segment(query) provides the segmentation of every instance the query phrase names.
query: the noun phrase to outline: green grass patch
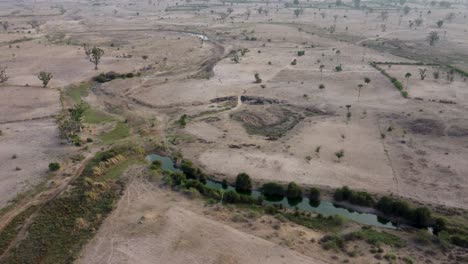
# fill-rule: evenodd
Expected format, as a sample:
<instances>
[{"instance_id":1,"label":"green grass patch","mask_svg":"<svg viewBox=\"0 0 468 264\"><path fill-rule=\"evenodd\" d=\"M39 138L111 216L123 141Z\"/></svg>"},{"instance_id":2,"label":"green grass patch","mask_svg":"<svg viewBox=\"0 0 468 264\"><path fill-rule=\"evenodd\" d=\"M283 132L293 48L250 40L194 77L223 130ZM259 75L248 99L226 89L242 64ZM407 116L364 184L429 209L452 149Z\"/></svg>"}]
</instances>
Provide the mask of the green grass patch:
<instances>
[{"instance_id":1,"label":"green grass patch","mask_svg":"<svg viewBox=\"0 0 468 264\"><path fill-rule=\"evenodd\" d=\"M377 231L371 228L366 227L358 231L353 232L349 234L345 235L346 240L358 240L356 239L364 240L368 243L372 245L378 246L382 244L388 245L394 247L400 248L406 246L406 241L399 237L395 235L385 232Z\"/></svg>"},{"instance_id":2,"label":"green grass patch","mask_svg":"<svg viewBox=\"0 0 468 264\"><path fill-rule=\"evenodd\" d=\"M98 179L99 181L114 180L118 178L130 165L137 164L143 164L145 163L138 159L128 159L114 166L107 170L105 174Z\"/></svg>"},{"instance_id":3,"label":"green grass patch","mask_svg":"<svg viewBox=\"0 0 468 264\"><path fill-rule=\"evenodd\" d=\"M136 156L142 154L139 149L126 146L99 153L88 163L83 172L71 186L69 190L43 206L37 213L27 231L26 237L20 241L17 247L11 249L8 255L3 259L4 263L16 264L37 263L51 263L58 264L73 263L89 239L93 236L107 216L111 212L120 196L123 185L117 174L123 172L123 169L110 170L108 178L100 179L94 177L91 170L94 166L119 154L126 156Z\"/></svg>"},{"instance_id":4,"label":"green grass patch","mask_svg":"<svg viewBox=\"0 0 468 264\"><path fill-rule=\"evenodd\" d=\"M109 144L127 137L130 135L130 129L128 125L128 124L122 122L118 122L113 130L109 132L103 134L99 136L99 137L104 144Z\"/></svg>"},{"instance_id":5,"label":"green grass patch","mask_svg":"<svg viewBox=\"0 0 468 264\"><path fill-rule=\"evenodd\" d=\"M28 217L33 213L36 208L35 206L32 206L14 218L0 233L0 256L3 254L10 244L15 238Z\"/></svg>"},{"instance_id":6,"label":"green grass patch","mask_svg":"<svg viewBox=\"0 0 468 264\"><path fill-rule=\"evenodd\" d=\"M113 117L101 111L93 109L94 108L88 107L84 113L83 121L86 123L93 124L108 122L111 122L115 120Z\"/></svg>"},{"instance_id":7,"label":"green grass patch","mask_svg":"<svg viewBox=\"0 0 468 264\"><path fill-rule=\"evenodd\" d=\"M88 83L82 83L78 86L73 86L67 89L66 88L65 95L73 100L75 104L78 104L82 102L82 97L86 97L88 94L88 90L90 86L90 84Z\"/></svg>"},{"instance_id":8,"label":"green grass patch","mask_svg":"<svg viewBox=\"0 0 468 264\"><path fill-rule=\"evenodd\" d=\"M345 221L343 218L337 215L333 216L325 217L319 214L315 217L305 215L298 213L279 213L283 216L290 221L308 228L316 230L335 232L338 231Z\"/></svg>"},{"instance_id":9,"label":"green grass patch","mask_svg":"<svg viewBox=\"0 0 468 264\"><path fill-rule=\"evenodd\" d=\"M91 107L87 104L88 108L84 111L83 120L85 123L94 124L106 122L111 122L115 120L113 117L101 111L95 109ZM70 98L75 104L79 104L83 102L82 98L88 96L88 91L91 84L84 82L77 86L73 86L69 88L65 91L65 95Z\"/></svg>"}]
</instances>

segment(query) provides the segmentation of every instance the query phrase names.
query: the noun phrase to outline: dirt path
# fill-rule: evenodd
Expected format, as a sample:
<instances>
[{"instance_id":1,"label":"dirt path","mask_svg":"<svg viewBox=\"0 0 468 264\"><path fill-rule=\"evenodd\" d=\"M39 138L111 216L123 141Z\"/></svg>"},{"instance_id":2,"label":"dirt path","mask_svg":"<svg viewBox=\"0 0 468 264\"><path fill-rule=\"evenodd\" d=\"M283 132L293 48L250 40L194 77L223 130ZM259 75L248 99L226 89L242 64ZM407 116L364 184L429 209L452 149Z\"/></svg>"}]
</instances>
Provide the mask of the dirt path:
<instances>
[{"instance_id":1,"label":"dirt path","mask_svg":"<svg viewBox=\"0 0 468 264\"><path fill-rule=\"evenodd\" d=\"M67 189L67 188L74 180L80 176L87 164L99 149L96 148L89 153L87 157L75 166L68 168L73 172L65 171L55 176L52 180L55 184L54 186L33 196L25 198L15 205L13 209L0 216L0 230L3 230L14 218L32 206L37 206L37 209L28 218L17 236L12 242L2 256L0 256L0 264L4 256L6 256L11 248L15 246L17 242L23 238L36 213L46 204L54 199ZM63 176L68 173L72 174L67 177Z\"/></svg>"}]
</instances>

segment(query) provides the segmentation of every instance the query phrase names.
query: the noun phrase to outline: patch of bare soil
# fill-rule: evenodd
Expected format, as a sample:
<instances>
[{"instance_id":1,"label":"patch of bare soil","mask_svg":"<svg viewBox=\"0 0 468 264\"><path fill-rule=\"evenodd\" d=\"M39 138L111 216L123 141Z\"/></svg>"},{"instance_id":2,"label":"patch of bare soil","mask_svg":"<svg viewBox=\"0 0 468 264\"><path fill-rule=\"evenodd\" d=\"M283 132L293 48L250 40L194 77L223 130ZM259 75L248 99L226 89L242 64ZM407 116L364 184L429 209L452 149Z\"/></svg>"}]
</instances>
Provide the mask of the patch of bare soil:
<instances>
[{"instance_id":1,"label":"patch of bare soil","mask_svg":"<svg viewBox=\"0 0 468 264\"><path fill-rule=\"evenodd\" d=\"M198 201L193 202L172 193L153 186L140 178L130 182L125 193L114 212L106 220L94 238L86 247L77 263L89 264L98 263L197 263L324 263L318 260L306 256L250 234L237 230L232 227L213 220L200 213L200 205Z\"/></svg>"}]
</instances>

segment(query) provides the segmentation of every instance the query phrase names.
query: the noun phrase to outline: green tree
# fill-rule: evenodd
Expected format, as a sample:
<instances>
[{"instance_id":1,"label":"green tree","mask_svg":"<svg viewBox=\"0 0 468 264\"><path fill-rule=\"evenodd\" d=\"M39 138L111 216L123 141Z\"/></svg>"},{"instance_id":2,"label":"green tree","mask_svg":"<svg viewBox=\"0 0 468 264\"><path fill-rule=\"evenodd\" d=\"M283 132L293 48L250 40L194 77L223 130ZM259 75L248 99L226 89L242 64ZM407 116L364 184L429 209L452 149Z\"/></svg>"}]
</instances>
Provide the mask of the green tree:
<instances>
[{"instance_id":1,"label":"green tree","mask_svg":"<svg viewBox=\"0 0 468 264\"><path fill-rule=\"evenodd\" d=\"M237 175L236 180L235 187L237 192L247 193L252 191L252 184L251 179L249 175L245 173L241 173Z\"/></svg>"},{"instance_id":2,"label":"green tree","mask_svg":"<svg viewBox=\"0 0 468 264\"><path fill-rule=\"evenodd\" d=\"M416 225L422 227L427 227L429 224L430 219L431 221L431 213L429 209L425 207L418 207L412 212L413 216L413 220Z\"/></svg>"},{"instance_id":3,"label":"green tree","mask_svg":"<svg viewBox=\"0 0 468 264\"><path fill-rule=\"evenodd\" d=\"M44 89L48 84L53 77L52 73L43 71L41 71L38 76L38 79L42 81Z\"/></svg>"},{"instance_id":4,"label":"green tree","mask_svg":"<svg viewBox=\"0 0 468 264\"><path fill-rule=\"evenodd\" d=\"M312 187L309 192L309 200L313 202L317 202L320 201L320 190L314 187Z\"/></svg>"},{"instance_id":5,"label":"green tree","mask_svg":"<svg viewBox=\"0 0 468 264\"><path fill-rule=\"evenodd\" d=\"M408 89L408 85L409 79L412 75L411 73L407 72L405 75L405 77L407 81L406 89Z\"/></svg>"},{"instance_id":6,"label":"green tree","mask_svg":"<svg viewBox=\"0 0 468 264\"><path fill-rule=\"evenodd\" d=\"M104 54L104 50L101 49L97 47L93 47L92 51L91 49L90 59L89 57L90 62L92 62L95 66L95 70L98 70L98 65L100 62L101 58Z\"/></svg>"},{"instance_id":7,"label":"green tree","mask_svg":"<svg viewBox=\"0 0 468 264\"><path fill-rule=\"evenodd\" d=\"M319 68L321 75L321 79L322 81L323 74L323 70L325 67L323 64L319 66Z\"/></svg>"},{"instance_id":8,"label":"green tree","mask_svg":"<svg viewBox=\"0 0 468 264\"><path fill-rule=\"evenodd\" d=\"M265 183L262 187L262 193L266 196L284 196L285 192L283 186L277 183L271 182L267 183Z\"/></svg>"},{"instance_id":9,"label":"green tree","mask_svg":"<svg viewBox=\"0 0 468 264\"><path fill-rule=\"evenodd\" d=\"M433 226L433 230L435 234L439 234L440 232L445 230L447 225L446 220L442 218L436 218Z\"/></svg>"},{"instance_id":10,"label":"green tree","mask_svg":"<svg viewBox=\"0 0 468 264\"><path fill-rule=\"evenodd\" d=\"M288 185L286 193L287 198L292 199L297 199L302 198L303 194L302 189L296 183L292 182L291 181Z\"/></svg>"}]
</instances>

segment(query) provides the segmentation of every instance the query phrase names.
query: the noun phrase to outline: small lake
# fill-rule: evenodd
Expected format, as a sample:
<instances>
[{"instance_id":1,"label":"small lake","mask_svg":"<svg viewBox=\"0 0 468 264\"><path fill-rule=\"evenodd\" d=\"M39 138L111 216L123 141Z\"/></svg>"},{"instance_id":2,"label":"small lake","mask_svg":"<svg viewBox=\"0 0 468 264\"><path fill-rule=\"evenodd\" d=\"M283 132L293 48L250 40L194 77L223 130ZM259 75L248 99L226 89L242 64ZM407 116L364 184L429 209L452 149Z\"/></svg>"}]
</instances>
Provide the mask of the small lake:
<instances>
[{"instance_id":1,"label":"small lake","mask_svg":"<svg viewBox=\"0 0 468 264\"><path fill-rule=\"evenodd\" d=\"M307 197L299 201L291 201L284 197L265 197L264 204L269 205L282 205L283 207L292 209L297 208L302 211L317 213L319 213L325 216L339 215L346 219L362 224L386 228L395 229L399 228L396 225L389 221L374 214L368 213L362 213L341 207L329 201L321 201L316 204L311 203ZM175 167L171 158L162 156L155 154L151 154L146 157L146 160L150 162L158 160L162 163L161 169L173 171L181 171ZM221 183L213 180L207 180L206 186L219 190L235 190L234 186L228 186L227 189L224 189ZM261 191L255 190L251 194L252 197L256 198L262 195Z\"/></svg>"}]
</instances>

